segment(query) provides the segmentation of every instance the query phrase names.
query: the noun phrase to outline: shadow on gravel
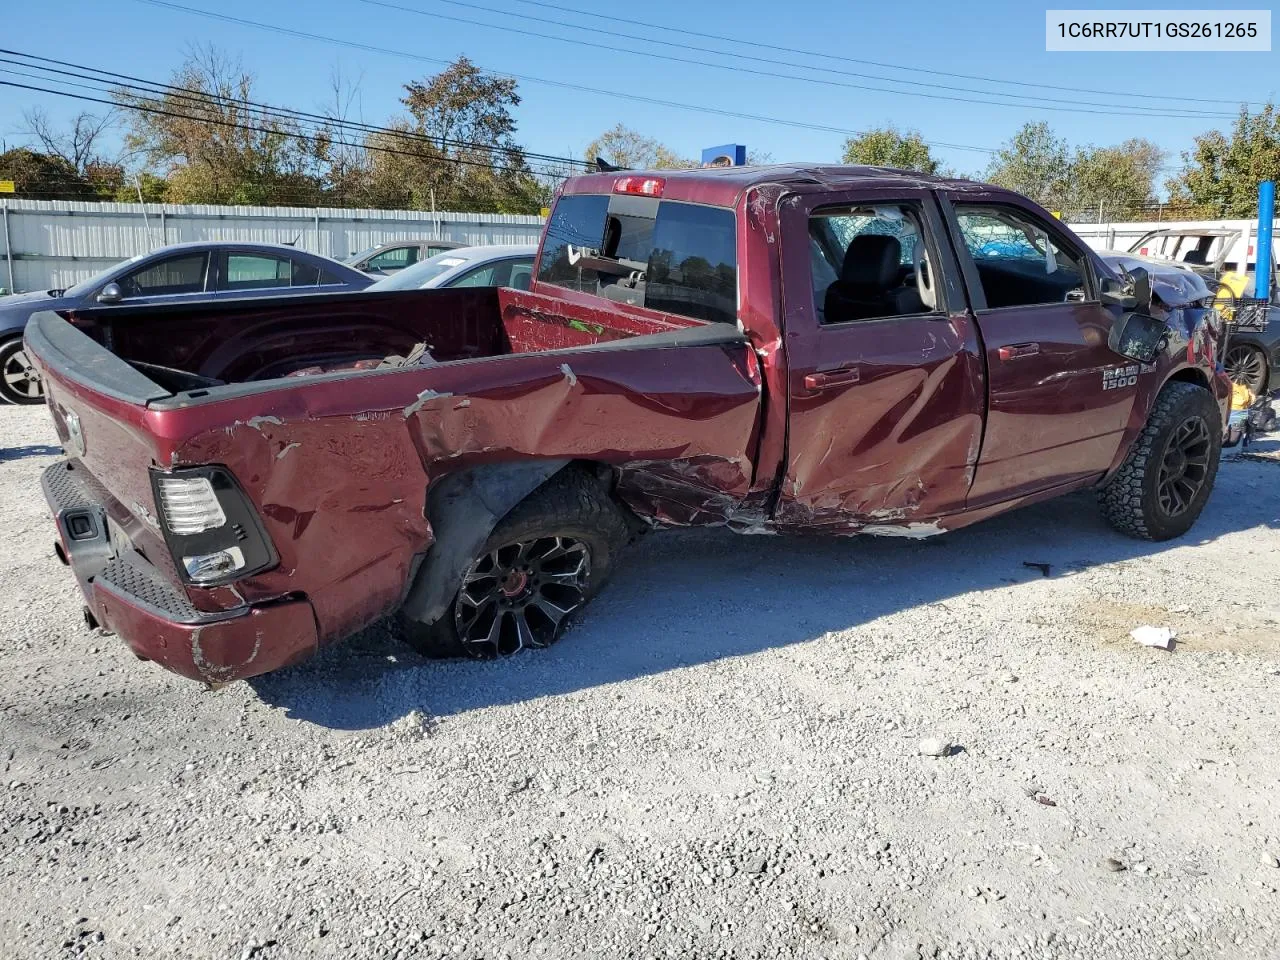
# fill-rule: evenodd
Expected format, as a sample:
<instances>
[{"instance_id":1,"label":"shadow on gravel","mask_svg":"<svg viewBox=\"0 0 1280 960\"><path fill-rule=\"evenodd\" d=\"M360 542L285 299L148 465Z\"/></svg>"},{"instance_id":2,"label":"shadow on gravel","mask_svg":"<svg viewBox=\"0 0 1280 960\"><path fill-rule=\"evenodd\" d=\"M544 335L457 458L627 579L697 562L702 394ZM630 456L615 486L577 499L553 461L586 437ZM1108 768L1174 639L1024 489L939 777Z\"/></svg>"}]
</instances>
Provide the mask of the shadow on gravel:
<instances>
[{"instance_id":1,"label":"shadow on gravel","mask_svg":"<svg viewBox=\"0 0 1280 960\"><path fill-rule=\"evenodd\" d=\"M437 717L557 695L806 641L884 616L965 594L1043 578L1041 570L1023 564L1048 564L1051 578L1214 540L1236 531L1259 527L1280 528L1280 498L1272 493L1280 479L1280 465L1224 462L1215 493L1195 529L1186 538L1161 544L1133 540L1116 533L1097 516L1091 495L1078 495L1021 510L950 534L926 540L741 536L717 528L652 535L630 550L610 585L556 647L494 662L427 661L397 643L383 628L374 628L302 665L249 681L264 702L286 709L290 716L337 729L362 729L384 725L416 709Z\"/></svg>"},{"instance_id":2,"label":"shadow on gravel","mask_svg":"<svg viewBox=\"0 0 1280 960\"><path fill-rule=\"evenodd\" d=\"M45 456L55 456L63 454L63 449L59 446L43 444L9 447L0 448L0 462L23 459L28 457Z\"/></svg>"}]
</instances>

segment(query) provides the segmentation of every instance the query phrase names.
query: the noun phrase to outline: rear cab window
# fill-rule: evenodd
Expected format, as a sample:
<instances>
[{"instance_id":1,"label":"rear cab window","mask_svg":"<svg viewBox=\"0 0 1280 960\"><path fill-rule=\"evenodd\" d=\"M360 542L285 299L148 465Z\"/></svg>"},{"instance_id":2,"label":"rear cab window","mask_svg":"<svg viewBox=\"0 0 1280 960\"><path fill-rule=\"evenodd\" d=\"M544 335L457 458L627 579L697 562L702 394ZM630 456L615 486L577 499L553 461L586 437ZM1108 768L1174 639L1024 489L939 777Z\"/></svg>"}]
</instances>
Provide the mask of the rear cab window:
<instances>
[{"instance_id":1,"label":"rear cab window","mask_svg":"<svg viewBox=\"0 0 1280 960\"><path fill-rule=\"evenodd\" d=\"M736 220L732 209L626 194L579 194L561 197L549 221L537 272L537 281L611 300L709 322L737 323Z\"/></svg>"}]
</instances>

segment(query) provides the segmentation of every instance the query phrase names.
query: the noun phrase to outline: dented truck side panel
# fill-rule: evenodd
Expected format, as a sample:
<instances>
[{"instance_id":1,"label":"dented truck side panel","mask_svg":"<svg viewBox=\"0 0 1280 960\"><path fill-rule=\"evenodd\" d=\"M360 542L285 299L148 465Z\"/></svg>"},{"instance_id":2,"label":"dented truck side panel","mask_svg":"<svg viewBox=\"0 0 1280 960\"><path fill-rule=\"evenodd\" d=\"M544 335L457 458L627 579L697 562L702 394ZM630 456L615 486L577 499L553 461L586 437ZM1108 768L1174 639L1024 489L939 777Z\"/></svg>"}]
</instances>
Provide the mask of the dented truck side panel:
<instances>
[{"instance_id":1,"label":"dented truck side panel","mask_svg":"<svg viewBox=\"0 0 1280 960\"><path fill-rule=\"evenodd\" d=\"M942 194L1023 202L988 188L885 170L780 167L672 173L666 197L735 210L738 324L705 322L535 282L530 291L469 290L333 295L77 314L69 325L50 315L28 330L28 351L46 379L49 406L69 458L44 478L64 554L80 579L90 619L120 633L138 654L192 678L218 684L284 666L396 610L427 623L447 609L468 563L506 512L562 469L587 467L638 527L724 525L743 533L803 532L927 537L1099 480L1119 468L1167 379L1188 379L1210 387L1224 415L1229 391L1216 367L1224 333L1215 311L1184 305L1162 307L1170 332L1161 357L1130 375L1128 362L1101 349L1067 360L1047 356L1026 367L1025 385L991 375L999 338L1014 335L985 319L964 278ZM820 324L809 257L808 217L819 206L877 202L917 204L925 225L943 306L931 314ZM229 471L256 512L279 563L219 586L197 586L178 575L149 475L213 466ZM1086 467L1058 485L1017 484L1011 474L984 487L983 467L1031 453L1032 433L1106 438ZM1106 315L1095 303L1044 334L1105 343ZM68 519L87 508L107 517L107 528L77 541ZM570 179L565 192L608 193L613 174Z\"/></svg>"}]
</instances>

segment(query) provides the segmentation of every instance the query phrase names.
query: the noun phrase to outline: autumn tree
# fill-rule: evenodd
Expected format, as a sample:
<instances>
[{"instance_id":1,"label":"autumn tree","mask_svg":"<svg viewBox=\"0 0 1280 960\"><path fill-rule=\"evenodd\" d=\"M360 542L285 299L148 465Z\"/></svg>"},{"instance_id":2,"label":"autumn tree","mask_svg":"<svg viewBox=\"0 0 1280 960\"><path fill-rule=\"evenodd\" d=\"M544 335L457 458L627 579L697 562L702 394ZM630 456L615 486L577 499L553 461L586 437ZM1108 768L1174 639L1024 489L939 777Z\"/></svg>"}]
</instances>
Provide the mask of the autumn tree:
<instances>
[{"instance_id":1,"label":"autumn tree","mask_svg":"<svg viewBox=\"0 0 1280 960\"><path fill-rule=\"evenodd\" d=\"M1216 218L1247 218L1257 214L1257 190L1259 181L1280 179L1280 113L1275 104L1268 102L1258 113L1251 113L1247 107L1242 107L1230 134L1215 130L1196 137L1194 150L1183 154L1184 168L1178 175L1167 181L1171 202L1193 205L1201 216Z\"/></svg>"},{"instance_id":2,"label":"autumn tree","mask_svg":"<svg viewBox=\"0 0 1280 960\"><path fill-rule=\"evenodd\" d=\"M170 79L170 91L158 96L122 88L113 93L115 101L130 110L126 145L166 176L170 201L196 203L298 204L315 202L319 195L319 175L327 147L323 137L308 137L293 120L254 107L254 78L235 61L210 47L194 49Z\"/></svg>"},{"instance_id":3,"label":"autumn tree","mask_svg":"<svg viewBox=\"0 0 1280 960\"><path fill-rule=\"evenodd\" d=\"M421 209L429 207L433 195L438 209L516 213L537 212L542 191L515 137L516 123L511 111L521 103L515 79L485 73L463 56L440 73L423 81L406 84L402 101L409 114L390 123L391 132L373 134L367 140L369 173L367 190L380 206L389 202Z\"/></svg>"},{"instance_id":4,"label":"autumn tree","mask_svg":"<svg viewBox=\"0 0 1280 960\"><path fill-rule=\"evenodd\" d=\"M585 161L590 164L599 158L614 166L627 169L685 169L699 166L695 161L682 157L656 139L640 133L619 123L589 143L584 152Z\"/></svg>"},{"instance_id":5,"label":"autumn tree","mask_svg":"<svg viewBox=\"0 0 1280 960\"><path fill-rule=\"evenodd\" d=\"M876 166L915 171L932 175L940 172L941 164L932 156L930 148L918 131L900 131L893 125L861 132L845 141L842 158L844 164Z\"/></svg>"}]
</instances>

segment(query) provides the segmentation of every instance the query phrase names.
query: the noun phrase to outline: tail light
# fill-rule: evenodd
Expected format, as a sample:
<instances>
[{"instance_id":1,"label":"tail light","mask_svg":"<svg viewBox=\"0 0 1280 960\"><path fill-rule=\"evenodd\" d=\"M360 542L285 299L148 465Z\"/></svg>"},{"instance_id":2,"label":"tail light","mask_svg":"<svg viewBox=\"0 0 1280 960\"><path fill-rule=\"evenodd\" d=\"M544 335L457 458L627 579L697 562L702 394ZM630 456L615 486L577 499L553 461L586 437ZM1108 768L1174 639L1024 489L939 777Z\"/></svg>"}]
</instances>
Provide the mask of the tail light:
<instances>
[{"instance_id":1,"label":"tail light","mask_svg":"<svg viewBox=\"0 0 1280 960\"><path fill-rule=\"evenodd\" d=\"M665 187L665 179L657 177L635 176L623 176L614 181L613 193L637 195L650 197L661 198Z\"/></svg>"},{"instance_id":2,"label":"tail light","mask_svg":"<svg viewBox=\"0 0 1280 960\"><path fill-rule=\"evenodd\" d=\"M278 558L256 512L231 473L222 467L210 466L170 472L152 471L152 482L163 534L183 582L199 586L213 586L249 576L275 565Z\"/></svg>"}]
</instances>

